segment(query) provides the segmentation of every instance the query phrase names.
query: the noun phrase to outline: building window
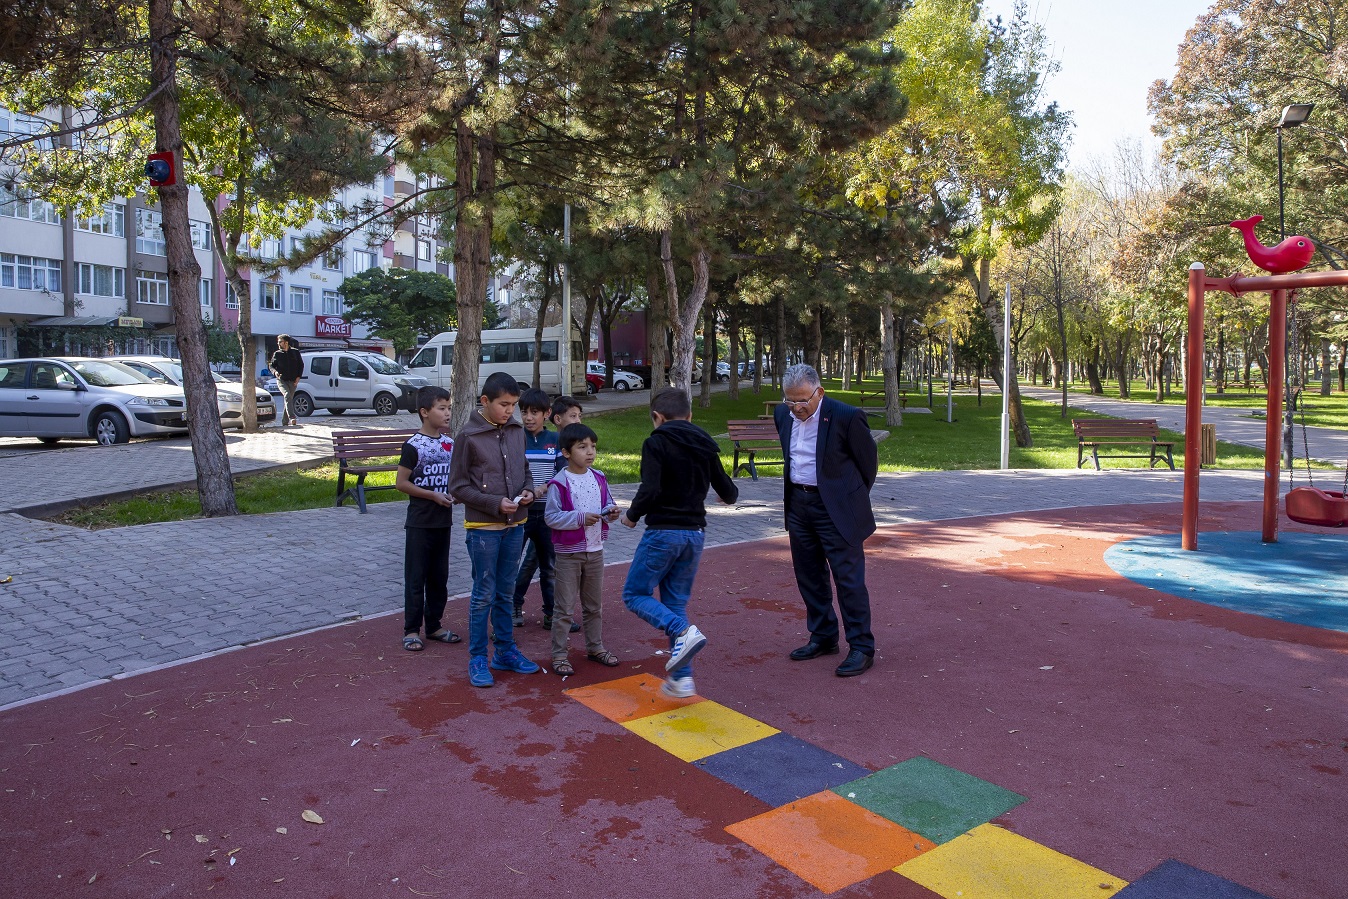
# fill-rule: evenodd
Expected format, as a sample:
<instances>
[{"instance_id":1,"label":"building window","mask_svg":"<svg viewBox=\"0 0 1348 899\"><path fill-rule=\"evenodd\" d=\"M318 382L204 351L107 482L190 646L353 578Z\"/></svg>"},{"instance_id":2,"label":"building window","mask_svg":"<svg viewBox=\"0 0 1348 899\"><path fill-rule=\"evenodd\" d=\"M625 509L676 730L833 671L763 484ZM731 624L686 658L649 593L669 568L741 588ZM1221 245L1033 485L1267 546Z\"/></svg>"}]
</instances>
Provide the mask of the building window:
<instances>
[{"instance_id":1,"label":"building window","mask_svg":"<svg viewBox=\"0 0 1348 899\"><path fill-rule=\"evenodd\" d=\"M354 250L352 256L352 273L357 274L371 269L377 267L378 263L375 253L362 250Z\"/></svg>"},{"instance_id":2,"label":"building window","mask_svg":"<svg viewBox=\"0 0 1348 899\"><path fill-rule=\"evenodd\" d=\"M417 255L418 259L425 261L431 261L431 242L428 240L418 239L416 243Z\"/></svg>"},{"instance_id":3,"label":"building window","mask_svg":"<svg viewBox=\"0 0 1348 899\"><path fill-rule=\"evenodd\" d=\"M56 124L40 118L12 112L5 108L0 108L0 135L17 137L35 135L56 129ZM54 138L50 138L29 145L36 149L47 150L55 150L56 143Z\"/></svg>"},{"instance_id":4,"label":"building window","mask_svg":"<svg viewBox=\"0 0 1348 899\"><path fill-rule=\"evenodd\" d=\"M44 200L36 199L19 199L16 193L4 184L0 184L0 216L53 224L59 224L60 218L52 204Z\"/></svg>"},{"instance_id":5,"label":"building window","mask_svg":"<svg viewBox=\"0 0 1348 899\"><path fill-rule=\"evenodd\" d=\"M271 282L262 282L259 306L261 310L284 311L283 288L282 284Z\"/></svg>"},{"instance_id":6,"label":"building window","mask_svg":"<svg viewBox=\"0 0 1348 899\"><path fill-rule=\"evenodd\" d=\"M61 261L13 254L0 253L0 287L56 292L61 292Z\"/></svg>"},{"instance_id":7,"label":"building window","mask_svg":"<svg viewBox=\"0 0 1348 899\"><path fill-rule=\"evenodd\" d=\"M116 267L83 263L77 263L78 293L86 295L125 298L125 269Z\"/></svg>"},{"instance_id":8,"label":"building window","mask_svg":"<svg viewBox=\"0 0 1348 899\"><path fill-rule=\"evenodd\" d=\"M192 245L195 249L209 251L212 249L211 234L211 223L197 220L190 220L191 234L191 241Z\"/></svg>"},{"instance_id":9,"label":"building window","mask_svg":"<svg viewBox=\"0 0 1348 899\"><path fill-rule=\"evenodd\" d=\"M76 217L75 222L75 229L84 231L118 237L125 237L125 208L123 204L108 203L104 205L100 214L90 217Z\"/></svg>"},{"instance_id":10,"label":"building window","mask_svg":"<svg viewBox=\"0 0 1348 899\"><path fill-rule=\"evenodd\" d=\"M322 258L322 265L325 270L341 271L343 262L344 251L340 246L336 246L323 253Z\"/></svg>"},{"instance_id":11,"label":"building window","mask_svg":"<svg viewBox=\"0 0 1348 899\"><path fill-rule=\"evenodd\" d=\"M312 291L310 287L290 286L290 311L300 313L312 313Z\"/></svg>"},{"instance_id":12,"label":"building window","mask_svg":"<svg viewBox=\"0 0 1348 899\"><path fill-rule=\"evenodd\" d=\"M162 228L162 217L160 213L145 209L136 209L136 225L137 229L136 250L141 254L166 256L166 243Z\"/></svg>"},{"instance_id":13,"label":"building window","mask_svg":"<svg viewBox=\"0 0 1348 899\"><path fill-rule=\"evenodd\" d=\"M169 283L167 274L153 272L144 272L137 277L137 299L141 304L168 306L169 302Z\"/></svg>"},{"instance_id":14,"label":"building window","mask_svg":"<svg viewBox=\"0 0 1348 899\"><path fill-rule=\"evenodd\" d=\"M340 292L335 290L323 290L322 295L323 315L342 315L344 312L344 305Z\"/></svg>"},{"instance_id":15,"label":"building window","mask_svg":"<svg viewBox=\"0 0 1348 899\"><path fill-rule=\"evenodd\" d=\"M202 278L199 283L199 296L202 307L210 309L213 305L213 294L212 289L213 283L211 279Z\"/></svg>"},{"instance_id":16,"label":"building window","mask_svg":"<svg viewBox=\"0 0 1348 899\"><path fill-rule=\"evenodd\" d=\"M232 284L227 281L225 285L225 294L224 309L238 310L240 307L239 299ZM249 282L244 282L246 286Z\"/></svg>"}]
</instances>

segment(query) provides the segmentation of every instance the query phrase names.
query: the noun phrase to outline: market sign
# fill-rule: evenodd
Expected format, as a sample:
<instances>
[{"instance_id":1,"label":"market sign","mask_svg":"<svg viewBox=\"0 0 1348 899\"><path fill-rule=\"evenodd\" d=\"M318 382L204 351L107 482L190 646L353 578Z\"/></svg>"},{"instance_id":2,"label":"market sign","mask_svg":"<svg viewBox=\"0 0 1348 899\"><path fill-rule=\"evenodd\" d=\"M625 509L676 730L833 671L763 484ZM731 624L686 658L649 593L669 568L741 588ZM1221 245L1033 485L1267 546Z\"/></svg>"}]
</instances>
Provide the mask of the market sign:
<instances>
[{"instance_id":1,"label":"market sign","mask_svg":"<svg viewBox=\"0 0 1348 899\"><path fill-rule=\"evenodd\" d=\"M340 316L320 315L315 317L315 337L340 337L349 338L352 333L352 325Z\"/></svg>"},{"instance_id":2,"label":"market sign","mask_svg":"<svg viewBox=\"0 0 1348 899\"><path fill-rule=\"evenodd\" d=\"M117 320L117 327L136 328L144 328L144 319L139 317L120 316Z\"/></svg>"}]
</instances>

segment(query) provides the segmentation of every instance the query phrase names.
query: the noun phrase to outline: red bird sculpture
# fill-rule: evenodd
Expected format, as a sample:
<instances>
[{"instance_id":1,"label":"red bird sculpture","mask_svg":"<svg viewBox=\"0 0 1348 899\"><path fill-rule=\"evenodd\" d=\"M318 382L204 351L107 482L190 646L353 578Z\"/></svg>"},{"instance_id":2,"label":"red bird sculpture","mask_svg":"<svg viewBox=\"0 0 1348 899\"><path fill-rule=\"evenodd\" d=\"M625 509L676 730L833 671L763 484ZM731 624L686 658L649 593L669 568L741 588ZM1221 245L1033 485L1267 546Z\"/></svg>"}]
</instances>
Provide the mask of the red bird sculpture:
<instances>
[{"instance_id":1,"label":"red bird sculpture","mask_svg":"<svg viewBox=\"0 0 1348 899\"><path fill-rule=\"evenodd\" d=\"M1254 264L1271 273L1280 274L1298 271L1308 265L1315 253L1315 245L1308 237L1296 235L1287 237L1274 247L1263 246L1255 234L1255 226L1263 220L1263 216L1256 214L1246 219L1230 222L1231 226L1242 233L1247 254Z\"/></svg>"}]
</instances>

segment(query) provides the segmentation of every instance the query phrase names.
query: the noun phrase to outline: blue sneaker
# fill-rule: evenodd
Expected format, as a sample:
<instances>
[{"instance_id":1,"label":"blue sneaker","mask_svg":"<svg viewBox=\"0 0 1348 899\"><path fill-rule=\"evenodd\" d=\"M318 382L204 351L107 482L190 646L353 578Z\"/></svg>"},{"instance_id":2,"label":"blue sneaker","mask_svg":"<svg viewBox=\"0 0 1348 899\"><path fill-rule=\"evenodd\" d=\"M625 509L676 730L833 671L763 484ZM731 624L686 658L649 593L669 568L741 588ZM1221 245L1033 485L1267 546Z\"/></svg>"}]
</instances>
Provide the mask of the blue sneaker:
<instances>
[{"instance_id":1,"label":"blue sneaker","mask_svg":"<svg viewBox=\"0 0 1348 899\"><path fill-rule=\"evenodd\" d=\"M665 665L667 671L672 671L688 663L706 644L706 638L694 625L689 625L685 631L677 637L670 651L670 656Z\"/></svg>"},{"instance_id":2,"label":"blue sneaker","mask_svg":"<svg viewBox=\"0 0 1348 899\"><path fill-rule=\"evenodd\" d=\"M488 668L487 656L471 656L469 667L469 680L471 685L475 687L490 687L494 685L494 679Z\"/></svg>"},{"instance_id":3,"label":"blue sneaker","mask_svg":"<svg viewBox=\"0 0 1348 899\"><path fill-rule=\"evenodd\" d=\"M504 652L497 652L493 657L489 667L499 670L508 671L523 674L531 674L540 671L540 666L525 657L516 647L512 647Z\"/></svg>"}]
</instances>

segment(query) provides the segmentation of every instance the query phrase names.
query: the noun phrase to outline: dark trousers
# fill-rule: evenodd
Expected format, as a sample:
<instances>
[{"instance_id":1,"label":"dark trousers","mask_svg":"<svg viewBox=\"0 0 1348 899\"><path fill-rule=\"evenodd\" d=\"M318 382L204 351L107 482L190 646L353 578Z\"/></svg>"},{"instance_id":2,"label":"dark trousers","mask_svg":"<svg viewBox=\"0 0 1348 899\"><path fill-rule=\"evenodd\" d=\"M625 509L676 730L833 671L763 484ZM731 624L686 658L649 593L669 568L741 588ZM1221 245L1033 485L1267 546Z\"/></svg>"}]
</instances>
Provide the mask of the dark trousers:
<instances>
[{"instance_id":1,"label":"dark trousers","mask_svg":"<svg viewBox=\"0 0 1348 899\"><path fill-rule=\"evenodd\" d=\"M851 546L843 539L830 517L820 495L793 488L791 507L786 519L795 577L807 611L807 625L814 640L825 644L839 642L839 619L834 610L830 571L836 591L845 637L850 649L874 654L869 596L865 581L865 560L863 546Z\"/></svg>"},{"instance_id":2,"label":"dark trousers","mask_svg":"<svg viewBox=\"0 0 1348 899\"><path fill-rule=\"evenodd\" d=\"M538 572L542 599L542 610L545 617L551 617L554 611L555 595L555 553L551 537L551 529L545 524L545 517L542 511L534 512L531 508L524 525L525 551L515 583L513 599L515 612L523 610L525 596L534 574Z\"/></svg>"},{"instance_id":3,"label":"dark trousers","mask_svg":"<svg viewBox=\"0 0 1348 899\"><path fill-rule=\"evenodd\" d=\"M404 633L417 633L424 623L426 634L431 635L442 628L441 620L448 600L447 586L450 528L434 528L406 527L405 532L405 618Z\"/></svg>"}]
</instances>

